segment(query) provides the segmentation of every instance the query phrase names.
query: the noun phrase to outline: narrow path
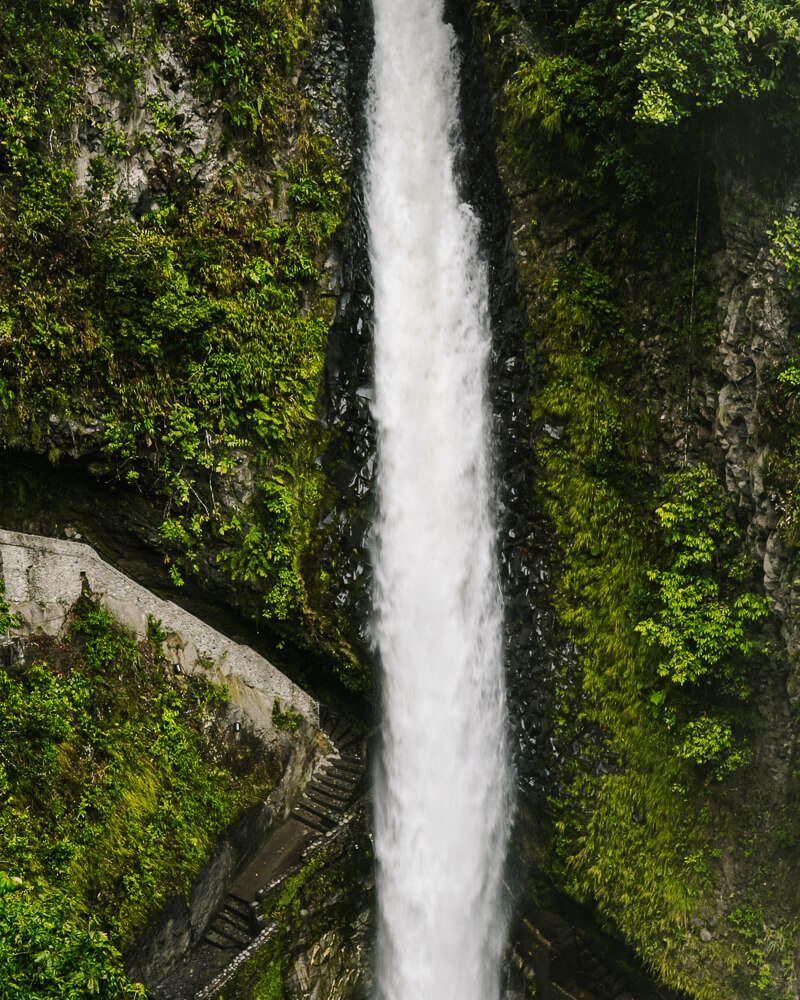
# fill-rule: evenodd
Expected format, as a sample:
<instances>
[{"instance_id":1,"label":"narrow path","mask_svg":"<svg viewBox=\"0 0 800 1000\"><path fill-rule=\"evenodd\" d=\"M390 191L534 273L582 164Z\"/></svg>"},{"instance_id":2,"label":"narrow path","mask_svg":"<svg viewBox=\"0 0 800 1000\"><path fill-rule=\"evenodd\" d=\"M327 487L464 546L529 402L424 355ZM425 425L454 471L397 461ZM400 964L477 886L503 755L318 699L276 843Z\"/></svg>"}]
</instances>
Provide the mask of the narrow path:
<instances>
[{"instance_id":1,"label":"narrow path","mask_svg":"<svg viewBox=\"0 0 800 1000\"><path fill-rule=\"evenodd\" d=\"M210 1000L239 966L264 944L276 927L261 914L261 901L268 890L274 888L326 842L342 824L350 807L363 789L366 762L364 737L348 722L322 709L320 726L335 750L318 764L290 815L267 839L256 854L235 879L224 902L207 926L202 938L179 966L166 978L149 991L153 1000Z\"/></svg>"}]
</instances>

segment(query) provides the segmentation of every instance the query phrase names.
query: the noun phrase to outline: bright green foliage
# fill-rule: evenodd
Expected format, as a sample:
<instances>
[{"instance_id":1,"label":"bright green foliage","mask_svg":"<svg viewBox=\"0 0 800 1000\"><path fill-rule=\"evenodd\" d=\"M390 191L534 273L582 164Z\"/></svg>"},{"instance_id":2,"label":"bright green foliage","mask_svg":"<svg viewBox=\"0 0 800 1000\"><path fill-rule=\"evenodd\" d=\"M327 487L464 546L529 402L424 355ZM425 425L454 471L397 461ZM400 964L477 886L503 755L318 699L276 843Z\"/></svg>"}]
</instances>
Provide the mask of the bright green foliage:
<instances>
[{"instance_id":1,"label":"bright green foliage","mask_svg":"<svg viewBox=\"0 0 800 1000\"><path fill-rule=\"evenodd\" d=\"M744 0L728 3L711 0L682 4L667 0L621 3L615 16L622 29L622 49L632 55L640 94L633 113L636 120L672 125L697 109L717 106L732 96L753 98L775 89L797 64L797 54L800 47L800 4Z\"/></svg>"},{"instance_id":2,"label":"bright green foliage","mask_svg":"<svg viewBox=\"0 0 800 1000\"><path fill-rule=\"evenodd\" d=\"M725 139L728 121L746 122L752 139L794 164L797 135L794 4L705 2L688 4L474 0L472 6L493 94L501 173L510 195L517 262L529 317L541 505L559 545L554 561L554 613L574 645L576 663L555 679L554 739L558 747L554 856L545 860L560 887L600 910L669 985L704 1000L789 996L795 940L785 933L785 914L795 907L797 819L792 805L770 818L770 791L758 799L748 743L761 721L748 691L765 689L779 676L780 662L767 664L760 649L770 627L757 573L739 558L747 546L729 517L725 486L703 467L658 482L665 460L681 458L663 414L694 405L690 387L714 381L711 360L718 333L717 283L709 262L720 246L709 133ZM712 926L713 939L701 944L698 927L725 911L730 866L761 904L763 921L752 938ZM789 436L800 415L800 377L790 367L761 382L780 421L759 421L759 440L779 426ZM781 481L791 491L800 479L800 448L781 443ZM800 502L785 510L784 537L800 538ZM690 427L685 456L704 446ZM787 246L792 253L796 235L787 227Z\"/></svg>"},{"instance_id":3,"label":"bright green foliage","mask_svg":"<svg viewBox=\"0 0 800 1000\"><path fill-rule=\"evenodd\" d=\"M704 795L748 760L743 724L755 643L751 630L765 614L764 599L746 592L738 529L729 521L726 491L710 471L703 466L670 476L657 498L641 459L651 426L646 413L623 390L631 376L625 358L629 318L620 303L618 286L585 257L579 262L568 253L554 272L540 272L534 324L543 387L534 401L534 416L564 429L554 437L541 434L538 447L543 471L542 505L561 542L555 611L581 652L579 671L562 680L555 734L565 748L566 763L561 774L556 849L561 881L577 899L593 901L672 985L716 997L712 973L687 972L681 961L690 915L702 902L709 885L708 844L714 840L710 817L696 809L699 787ZM665 647L654 639L656 633L673 645Z\"/></svg>"},{"instance_id":4,"label":"bright green foliage","mask_svg":"<svg viewBox=\"0 0 800 1000\"><path fill-rule=\"evenodd\" d=\"M581 815L580 826L573 828L571 818L559 825L565 837L561 845L567 854L567 887L579 900L595 900L601 911L612 916L627 940L635 942L640 953L660 974L670 976L672 961L685 932L689 916L700 895L700 880L686 860L703 847L697 835L697 817L693 818L684 798L670 783L670 769L659 764L655 746L641 745L623 769L595 780L576 772L564 803L570 816ZM638 732L627 742L643 739Z\"/></svg>"},{"instance_id":5,"label":"bright green foliage","mask_svg":"<svg viewBox=\"0 0 800 1000\"><path fill-rule=\"evenodd\" d=\"M746 752L734 747L732 733L729 725L718 719L704 715L689 722L683 728L681 741L677 747L678 754L684 759L703 765L715 765L718 778L747 762L748 756Z\"/></svg>"},{"instance_id":6,"label":"bright green foliage","mask_svg":"<svg viewBox=\"0 0 800 1000\"><path fill-rule=\"evenodd\" d=\"M556 849L562 884L580 900L593 900L657 968L666 972L697 895L697 880L683 859L700 849L682 789L685 765L676 752L665 752L662 724L643 711L642 692L652 684L654 668L632 624L633 597L645 585L651 545L647 530L646 489L636 460L649 422L632 400L621 394L618 381L607 374L607 354L619 353L613 340L602 346L601 330L619 332L621 322L611 286L592 268L570 268L553 279L543 275L541 287L549 294L549 310L538 319L536 330L546 345L544 388L535 401L534 415L565 425L563 439L540 438L539 453L545 480L543 506L561 541L562 560L555 601L558 616L582 651L580 673L564 678L556 738L580 749L579 756L569 749L554 810L559 817ZM601 731L604 747L594 750L590 736ZM590 774L580 760L586 755L592 760Z\"/></svg>"},{"instance_id":7,"label":"bright green foliage","mask_svg":"<svg viewBox=\"0 0 800 1000\"><path fill-rule=\"evenodd\" d=\"M4 595L6 591L4 580L0 579L0 637L6 635L9 629L16 628L22 623L19 615L11 613L8 603L4 599Z\"/></svg>"},{"instance_id":8,"label":"bright green foliage","mask_svg":"<svg viewBox=\"0 0 800 1000\"><path fill-rule=\"evenodd\" d=\"M159 15L165 26L172 26L180 38L185 59L198 70L199 80L221 93L231 124L247 134L249 142L264 147L273 142L287 117L297 113L298 102L286 78L308 36L311 18L319 0L225 0L224 4L215 0L161 0Z\"/></svg>"},{"instance_id":9,"label":"bright green foliage","mask_svg":"<svg viewBox=\"0 0 800 1000\"><path fill-rule=\"evenodd\" d=\"M790 214L780 219L775 219L773 224L774 228L769 232L772 242L772 255L783 262L788 276L788 289L792 289L800 273L800 220L794 215ZM785 372L778 376L781 381L790 381L790 375ZM793 384L798 385L800 381L793 380ZM796 372L797 368L793 368L789 370Z\"/></svg>"},{"instance_id":10,"label":"bright green foliage","mask_svg":"<svg viewBox=\"0 0 800 1000\"><path fill-rule=\"evenodd\" d=\"M678 4L671 0L648 0L610 5L599 0L579 5L558 5L553 32L565 41L569 54L545 54L535 63L521 64L514 87L517 98L534 113L540 113L548 131L559 131L563 123L594 125L600 120L629 116L640 123L674 124L695 111L716 106L734 96L753 98L787 84L800 46L800 6L796 2L780 3L740 0L728 3L706 0ZM485 2L476 4L479 9L504 6Z\"/></svg>"},{"instance_id":11,"label":"bright green foliage","mask_svg":"<svg viewBox=\"0 0 800 1000\"><path fill-rule=\"evenodd\" d=\"M137 645L117 629L105 611L86 604L75 619L68 646L37 640L41 658L15 673L0 673L0 885L0 932L13 947L0 947L4 963L0 997L98 995L112 999L120 995L119 957L114 947L124 947L146 919L174 894L184 891L205 860L217 836L238 812L273 787L274 777L262 756L237 762L235 774L230 762L213 763L206 733L222 695L219 688L198 680L173 680L156 645ZM14 992L10 984L26 983L28 992Z\"/></svg>"},{"instance_id":12,"label":"bright green foliage","mask_svg":"<svg viewBox=\"0 0 800 1000\"><path fill-rule=\"evenodd\" d=\"M143 987L128 982L121 970L121 956L104 932L91 923L75 919L69 913L62 896L43 890L37 891L17 877L4 883L0 872L0 1000L28 1000L84 1000L88 997L96 997L100 1000L114 1000L146 996Z\"/></svg>"},{"instance_id":13,"label":"bright green foliage","mask_svg":"<svg viewBox=\"0 0 800 1000\"><path fill-rule=\"evenodd\" d=\"M739 532L727 519L727 496L716 478L706 466L700 466L669 478L664 493L664 500L656 511L671 557L668 569L648 571L648 578L656 587L659 609L653 617L639 623L635 629L665 654L658 667L658 674L678 685L696 682L707 675L730 687L741 697L746 697L749 691L740 674L740 659L754 653L754 643L747 630L748 624L764 618L768 610L766 600L761 596L740 590L745 568L730 550L740 538Z\"/></svg>"},{"instance_id":14,"label":"bright green foliage","mask_svg":"<svg viewBox=\"0 0 800 1000\"><path fill-rule=\"evenodd\" d=\"M647 199L654 194L654 177L660 169L659 146L673 142L685 154L701 143L690 130L692 118L700 113L736 101L765 99L764 116L782 124L782 141L798 137L788 110L794 106L792 83L796 75L800 48L800 5L796 2L696 0L678 3L673 0L651 0L610 4L602 0L585 3L554 3L548 10L546 23L520 28L519 7L508 0L476 0L473 6L487 33L516 40L516 52L506 45L504 112L517 137L517 156L522 161L541 146L541 138L563 144L569 156L582 152L587 167L585 180L615 178L629 203ZM676 134L665 138L663 126L671 126Z\"/></svg>"},{"instance_id":15,"label":"bright green foliage","mask_svg":"<svg viewBox=\"0 0 800 1000\"><path fill-rule=\"evenodd\" d=\"M47 416L103 419L107 473L150 495L164 516L158 532L174 584L198 569L205 544L227 533L221 564L234 582L246 582L263 595L263 615L296 623L309 609L299 565L320 491L320 473L312 464L318 435L311 430L332 307L317 289L321 263L342 219L344 187L324 138L312 134L308 111L290 78L302 57L316 3L293 0L159 0L151 5L112 4L114 14L100 25L97 5L51 0L31 4L15 0L0 13L0 251L0 441L24 440L36 448L48 437ZM225 168L212 195L201 194L192 183L191 164L172 155L182 133L167 95L147 97L148 130L128 138L112 120L93 123L102 132L105 155L90 162L90 195L84 200L74 194L69 125L99 111L86 103L77 84L88 57L108 88L123 95L138 85L155 49L167 35L194 71L196 87L222 100L241 150L267 168L272 191L256 202L241 195L242 182L253 172L245 161ZM136 221L117 186L117 177L132 153L157 141L165 158L157 209ZM245 462L254 458L258 478L248 507L223 514L217 496ZM289 127L293 136L291 157L279 151Z\"/></svg>"}]
</instances>

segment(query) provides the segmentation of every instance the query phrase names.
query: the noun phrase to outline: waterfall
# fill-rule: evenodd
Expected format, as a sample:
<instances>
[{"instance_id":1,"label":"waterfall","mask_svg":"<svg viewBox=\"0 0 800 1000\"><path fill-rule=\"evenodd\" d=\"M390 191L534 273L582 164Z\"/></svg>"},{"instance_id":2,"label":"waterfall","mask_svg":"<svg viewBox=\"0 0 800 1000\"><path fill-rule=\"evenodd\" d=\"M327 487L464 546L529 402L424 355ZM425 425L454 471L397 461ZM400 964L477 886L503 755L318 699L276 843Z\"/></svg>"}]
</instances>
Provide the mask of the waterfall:
<instances>
[{"instance_id":1,"label":"waterfall","mask_svg":"<svg viewBox=\"0 0 800 1000\"><path fill-rule=\"evenodd\" d=\"M443 22L442 0L374 0L375 44L371 78L366 196L375 297L375 389L373 410L378 432L379 511L375 528L375 631L382 671L384 749L377 779L375 833L379 911L377 993L380 1000L493 1000L499 996L499 961L506 933L500 895L509 821L509 792L501 647L501 614L493 525L487 377L490 343L487 269L479 253L479 226L472 210L459 199L455 171L459 69L454 31Z\"/></svg>"}]
</instances>

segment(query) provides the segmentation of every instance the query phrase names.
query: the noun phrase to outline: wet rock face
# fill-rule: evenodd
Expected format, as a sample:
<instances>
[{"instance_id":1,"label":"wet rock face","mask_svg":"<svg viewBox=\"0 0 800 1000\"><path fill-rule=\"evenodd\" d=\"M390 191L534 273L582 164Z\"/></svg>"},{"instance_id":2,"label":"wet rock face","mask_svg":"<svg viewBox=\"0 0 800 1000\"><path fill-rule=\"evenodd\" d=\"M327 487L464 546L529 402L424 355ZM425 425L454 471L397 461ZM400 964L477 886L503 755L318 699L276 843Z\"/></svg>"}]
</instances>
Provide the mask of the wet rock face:
<instances>
[{"instance_id":1,"label":"wet rock face","mask_svg":"<svg viewBox=\"0 0 800 1000\"><path fill-rule=\"evenodd\" d=\"M371 804L361 801L347 824L331 835L331 839L274 889L264 902L267 918L275 921L274 931L260 951L255 952L225 985L219 994L222 1000L260 1000L265 997L281 996L288 1000L366 1000L373 995L374 883L372 844L370 834Z\"/></svg>"},{"instance_id":2,"label":"wet rock face","mask_svg":"<svg viewBox=\"0 0 800 1000\"><path fill-rule=\"evenodd\" d=\"M351 195L347 234L341 265L341 290L329 339L320 404L321 420L329 442L318 460L330 485L328 502L319 526L319 542L316 554L322 572L335 581L334 590L324 597L334 604L336 618L358 658L368 664L372 659L369 621L371 602L370 528L375 501L376 435L371 410L373 375L372 346L372 287L362 183L367 139L366 103L369 71L372 52L372 11L368 0L347 0L342 6L339 36L347 54L346 68L349 121Z\"/></svg>"},{"instance_id":3,"label":"wet rock face","mask_svg":"<svg viewBox=\"0 0 800 1000\"><path fill-rule=\"evenodd\" d=\"M292 1000L355 1000L369 995L367 972L372 945L370 938L371 911L367 909L360 912L347 932L341 929L332 929L324 932L318 940L303 942L306 948L294 956L291 969L285 980L286 996Z\"/></svg>"},{"instance_id":4,"label":"wet rock face","mask_svg":"<svg viewBox=\"0 0 800 1000\"><path fill-rule=\"evenodd\" d=\"M134 13L130 7L111 0L96 10L91 26L98 38L103 38L106 54L129 64L132 83L127 88L110 81L90 63L83 67L82 86L83 116L72 125L69 138L75 151L76 188L82 196L96 192L95 179L100 173L113 175L115 184L125 195L132 213L138 217L158 208L160 199L176 179L211 194L221 178L233 171L239 176L242 194L258 198L271 194L271 181L266 171L270 164L250 164L242 175L241 150L227 132L223 102L197 84L197 73L185 61L172 34L162 31L154 42L155 10L151 3ZM311 48L303 67L291 81L313 105L316 131L330 137L341 171L347 174L353 157L348 30L354 21L347 2L326 4L318 11Z\"/></svg>"},{"instance_id":5,"label":"wet rock face","mask_svg":"<svg viewBox=\"0 0 800 1000\"><path fill-rule=\"evenodd\" d=\"M286 938L283 950L283 984L287 1000L366 1000L373 992L374 912L374 879L371 841L368 831L371 825L371 807L365 804L352 822L350 827L329 850L322 867L308 880L302 892L294 928Z\"/></svg>"},{"instance_id":6,"label":"wet rock face","mask_svg":"<svg viewBox=\"0 0 800 1000\"><path fill-rule=\"evenodd\" d=\"M482 223L483 247L488 267L493 348L488 375L490 399L493 413L492 448L495 461L496 489L495 497L501 582L505 610L504 631L508 697L512 731L512 754L520 790L540 796L549 789L550 733L554 691L565 664L574 652L556 636L550 598L554 541L534 499L538 474L535 457L536 438L549 429L535 426L530 419L531 398L536 390L536 372L529 362L528 323L520 287L512 237L512 220L506 192L497 167L492 126L492 103L465 5L452 0L446 4L446 15L457 31L462 55L461 110L463 140L459 162L463 195L474 208Z\"/></svg>"},{"instance_id":7,"label":"wet rock face","mask_svg":"<svg viewBox=\"0 0 800 1000\"><path fill-rule=\"evenodd\" d=\"M728 489L740 510L748 515L747 540L763 567L765 588L781 613L786 611L780 564L786 556L776 530L780 514L764 485L764 471L770 447L759 430L759 404L764 396L766 376L798 354L786 310L786 280L783 265L770 253L767 231L776 209L760 201L753 204L753 193L747 180L722 172L720 176L720 198L726 241L726 272L718 303L723 317L719 357L725 378L717 404L714 431L723 451ZM746 225L742 224L742 201L750 206ZM782 209L788 211L794 199Z\"/></svg>"},{"instance_id":8,"label":"wet rock face","mask_svg":"<svg viewBox=\"0 0 800 1000\"><path fill-rule=\"evenodd\" d=\"M354 165L359 158L361 90L364 86L368 53L365 49L368 21L363 0L338 0L322 5L318 12L313 47L304 66L300 84L303 95L314 107L315 130L330 139L337 162L348 176L354 176Z\"/></svg>"},{"instance_id":9,"label":"wet rock face","mask_svg":"<svg viewBox=\"0 0 800 1000\"><path fill-rule=\"evenodd\" d=\"M731 169L727 158L720 158L717 180L726 255L718 303L722 320L717 359L722 377L712 432L723 454L726 485L745 529L747 547L754 560L756 581L769 597L772 614L765 630L774 647L758 693L758 712L766 723L755 739L756 759L769 775L771 790L779 799L790 780L791 748L793 741L787 681L792 692L798 689L798 662L800 658L800 589L793 555L783 543L779 528L781 499L767 488L767 469L771 450L769 418L765 411L770 379L799 353L788 313L787 280L783 264L772 253L768 232L776 218L796 209L798 192L795 185L779 184L778 194L762 194L774 185L758 173Z\"/></svg>"},{"instance_id":10,"label":"wet rock face","mask_svg":"<svg viewBox=\"0 0 800 1000\"><path fill-rule=\"evenodd\" d=\"M220 154L220 140L222 136L222 113L220 102L201 98L192 92L193 75L167 35L158 50L141 55L136 85L124 92L108 83L91 65L85 66L83 78L84 118L73 125L70 138L76 151L75 164L76 187L81 196L90 193L99 160L113 172L135 214L142 215L156 208L168 174L175 170L178 159L191 161L192 180L207 191L218 178L221 167L229 158ZM127 19L115 4L107 4L96 12L93 27L96 34L108 40L108 49L119 57L129 56L137 35L137 24ZM113 154L123 147L133 152L122 166ZM162 128L156 124L160 112ZM170 115L168 128L164 115Z\"/></svg>"}]
</instances>

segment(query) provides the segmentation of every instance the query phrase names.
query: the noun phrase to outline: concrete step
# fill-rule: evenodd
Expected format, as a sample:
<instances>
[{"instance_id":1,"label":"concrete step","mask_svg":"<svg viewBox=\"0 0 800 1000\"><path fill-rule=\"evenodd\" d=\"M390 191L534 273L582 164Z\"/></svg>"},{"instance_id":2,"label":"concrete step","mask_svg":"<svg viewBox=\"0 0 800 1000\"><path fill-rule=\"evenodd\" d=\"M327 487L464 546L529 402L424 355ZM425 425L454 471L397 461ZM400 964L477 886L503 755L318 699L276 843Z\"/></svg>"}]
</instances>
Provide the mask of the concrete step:
<instances>
[{"instance_id":1,"label":"concrete step","mask_svg":"<svg viewBox=\"0 0 800 1000\"><path fill-rule=\"evenodd\" d=\"M336 825L331 821L305 809L303 805L300 804L291 811L290 815L305 826L318 833L326 833Z\"/></svg>"},{"instance_id":2,"label":"concrete step","mask_svg":"<svg viewBox=\"0 0 800 1000\"><path fill-rule=\"evenodd\" d=\"M249 945L260 930L260 924L256 913L247 900L230 892L220 909L212 920L204 935L205 941L218 949L240 949Z\"/></svg>"},{"instance_id":3,"label":"concrete step","mask_svg":"<svg viewBox=\"0 0 800 1000\"><path fill-rule=\"evenodd\" d=\"M227 946L238 949L245 947L251 943L253 935L219 918L215 918L211 925L206 931L205 938L211 943L218 947L224 947L217 942L228 942Z\"/></svg>"},{"instance_id":4,"label":"concrete step","mask_svg":"<svg viewBox=\"0 0 800 1000\"><path fill-rule=\"evenodd\" d=\"M320 714L320 724L322 729L336 748L340 754L347 752L357 757L362 757L365 737L362 731L358 726L328 709L323 709Z\"/></svg>"},{"instance_id":5,"label":"concrete step","mask_svg":"<svg viewBox=\"0 0 800 1000\"><path fill-rule=\"evenodd\" d=\"M342 739L347 733L352 731L352 727L344 720L340 719L332 729L330 735L331 740L337 748Z\"/></svg>"},{"instance_id":6,"label":"concrete step","mask_svg":"<svg viewBox=\"0 0 800 1000\"><path fill-rule=\"evenodd\" d=\"M212 928L208 928L204 934L203 942L220 951L228 951L235 954L241 950L241 946L226 936L220 935Z\"/></svg>"},{"instance_id":7,"label":"concrete step","mask_svg":"<svg viewBox=\"0 0 800 1000\"><path fill-rule=\"evenodd\" d=\"M344 811L347 805L347 799L332 796L322 790L307 786L304 795L304 797L331 811L338 814Z\"/></svg>"},{"instance_id":8,"label":"concrete step","mask_svg":"<svg viewBox=\"0 0 800 1000\"><path fill-rule=\"evenodd\" d=\"M359 777L364 773L365 767L364 762L358 758L350 755L341 755L332 761L331 768L332 771L355 775Z\"/></svg>"},{"instance_id":9,"label":"concrete step","mask_svg":"<svg viewBox=\"0 0 800 1000\"><path fill-rule=\"evenodd\" d=\"M253 922L250 914L243 914L231 909L224 907L217 915L213 923L217 924L221 922L247 935L252 936L253 930Z\"/></svg>"},{"instance_id":10,"label":"concrete step","mask_svg":"<svg viewBox=\"0 0 800 1000\"><path fill-rule=\"evenodd\" d=\"M333 825L338 825L341 818L340 812L336 810L332 810L303 796L298 805L307 811L317 815L322 819L327 820Z\"/></svg>"},{"instance_id":11,"label":"concrete step","mask_svg":"<svg viewBox=\"0 0 800 1000\"><path fill-rule=\"evenodd\" d=\"M335 745L341 755L345 755L352 756L360 760L362 755L363 741L361 735L357 733L352 733L349 737L342 740Z\"/></svg>"},{"instance_id":12,"label":"concrete step","mask_svg":"<svg viewBox=\"0 0 800 1000\"><path fill-rule=\"evenodd\" d=\"M332 742L336 745L338 741L347 730L352 729L352 725L343 717L326 709L325 712L321 712L321 725L323 730Z\"/></svg>"},{"instance_id":13,"label":"concrete step","mask_svg":"<svg viewBox=\"0 0 800 1000\"><path fill-rule=\"evenodd\" d=\"M226 899L226 905L239 909L243 912L249 912L251 908L251 902L243 897L239 896L232 892L230 892Z\"/></svg>"},{"instance_id":14,"label":"concrete step","mask_svg":"<svg viewBox=\"0 0 800 1000\"><path fill-rule=\"evenodd\" d=\"M327 785L340 791L348 795L352 795L358 783L358 778L354 775L342 771L338 773L330 770L328 771L320 771L313 780L321 785Z\"/></svg>"},{"instance_id":15,"label":"concrete step","mask_svg":"<svg viewBox=\"0 0 800 1000\"><path fill-rule=\"evenodd\" d=\"M333 799L343 802L349 801L352 796L354 788L352 785L348 786L338 783L328 782L318 775L306 786L308 790L317 791Z\"/></svg>"},{"instance_id":16,"label":"concrete step","mask_svg":"<svg viewBox=\"0 0 800 1000\"><path fill-rule=\"evenodd\" d=\"M335 762L330 770L326 772L325 776L339 781L348 782L353 786L357 784L363 779L364 773L364 766L358 762L340 759Z\"/></svg>"}]
</instances>

